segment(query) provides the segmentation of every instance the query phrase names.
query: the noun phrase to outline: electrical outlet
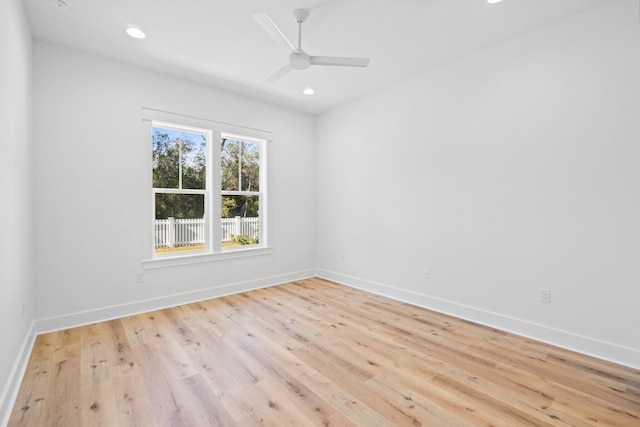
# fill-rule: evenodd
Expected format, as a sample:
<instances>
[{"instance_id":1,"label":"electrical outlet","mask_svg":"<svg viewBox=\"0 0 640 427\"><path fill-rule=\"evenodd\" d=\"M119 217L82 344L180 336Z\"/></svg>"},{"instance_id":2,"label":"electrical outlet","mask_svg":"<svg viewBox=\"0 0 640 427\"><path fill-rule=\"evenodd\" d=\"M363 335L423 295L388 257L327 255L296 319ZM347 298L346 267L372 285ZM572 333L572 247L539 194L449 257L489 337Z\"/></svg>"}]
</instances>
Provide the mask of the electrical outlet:
<instances>
[{"instance_id":1,"label":"electrical outlet","mask_svg":"<svg viewBox=\"0 0 640 427\"><path fill-rule=\"evenodd\" d=\"M424 269L423 273L423 277L426 279L429 279L430 277L430 273L429 269Z\"/></svg>"},{"instance_id":2,"label":"electrical outlet","mask_svg":"<svg viewBox=\"0 0 640 427\"><path fill-rule=\"evenodd\" d=\"M550 292L552 292L548 289L539 288L539 300L541 303L545 303L549 304L551 302L550 299Z\"/></svg>"},{"instance_id":3,"label":"electrical outlet","mask_svg":"<svg viewBox=\"0 0 640 427\"><path fill-rule=\"evenodd\" d=\"M136 281L137 283L141 283L144 282L144 272L142 271L138 271L136 274Z\"/></svg>"}]
</instances>

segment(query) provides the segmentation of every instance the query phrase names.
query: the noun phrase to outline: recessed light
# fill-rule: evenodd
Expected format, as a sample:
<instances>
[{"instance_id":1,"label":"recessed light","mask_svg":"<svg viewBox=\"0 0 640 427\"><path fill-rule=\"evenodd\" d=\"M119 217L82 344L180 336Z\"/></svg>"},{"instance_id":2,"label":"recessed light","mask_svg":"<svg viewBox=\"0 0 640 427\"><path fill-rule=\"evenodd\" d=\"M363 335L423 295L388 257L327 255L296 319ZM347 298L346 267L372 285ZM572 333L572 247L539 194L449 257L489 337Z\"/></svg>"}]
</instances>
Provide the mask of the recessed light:
<instances>
[{"instance_id":1,"label":"recessed light","mask_svg":"<svg viewBox=\"0 0 640 427\"><path fill-rule=\"evenodd\" d=\"M140 28L130 25L126 28L126 32L130 37L138 39L143 39L147 36L146 35Z\"/></svg>"},{"instance_id":2,"label":"recessed light","mask_svg":"<svg viewBox=\"0 0 640 427\"><path fill-rule=\"evenodd\" d=\"M503 0L487 0L488 3L493 4L501 2Z\"/></svg>"},{"instance_id":3,"label":"recessed light","mask_svg":"<svg viewBox=\"0 0 640 427\"><path fill-rule=\"evenodd\" d=\"M304 89L303 93L307 95L311 95L315 93L313 89L309 87L308 87Z\"/></svg>"}]
</instances>

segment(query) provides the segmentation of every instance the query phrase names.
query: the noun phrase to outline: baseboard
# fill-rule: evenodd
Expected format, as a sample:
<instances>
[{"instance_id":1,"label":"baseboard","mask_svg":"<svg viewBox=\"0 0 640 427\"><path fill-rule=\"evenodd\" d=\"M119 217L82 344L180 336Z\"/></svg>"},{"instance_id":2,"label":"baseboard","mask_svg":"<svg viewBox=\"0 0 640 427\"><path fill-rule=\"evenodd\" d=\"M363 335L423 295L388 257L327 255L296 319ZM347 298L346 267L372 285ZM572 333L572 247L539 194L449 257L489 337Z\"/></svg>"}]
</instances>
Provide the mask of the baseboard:
<instances>
[{"instance_id":1,"label":"baseboard","mask_svg":"<svg viewBox=\"0 0 640 427\"><path fill-rule=\"evenodd\" d=\"M580 353L636 369L640 369L640 351L561 330L465 305L425 295L335 272L318 269L315 275L344 285L363 290L460 318L522 336Z\"/></svg>"},{"instance_id":2,"label":"baseboard","mask_svg":"<svg viewBox=\"0 0 640 427\"><path fill-rule=\"evenodd\" d=\"M0 426L5 426L8 424L12 409L17 397L18 393L29 359L35 340L35 322L32 322L24 338L17 357L6 384L0 396Z\"/></svg>"},{"instance_id":3,"label":"baseboard","mask_svg":"<svg viewBox=\"0 0 640 427\"><path fill-rule=\"evenodd\" d=\"M272 286L316 276L387 297L409 303L550 344L640 370L640 351L526 321L437 298L331 271L319 269L308 270L189 292L75 313L34 321L31 325L26 335L8 381L0 397L0 425L7 425L37 334L74 327L179 305Z\"/></svg>"},{"instance_id":4,"label":"baseboard","mask_svg":"<svg viewBox=\"0 0 640 427\"><path fill-rule=\"evenodd\" d=\"M116 306L112 306L43 319L32 322L24 340L8 381L0 396L0 426L6 426L9 420L37 335L44 333L85 325L93 323L170 307L272 286L315 276L315 270L306 270L255 280L236 283L190 292L178 294L124 304Z\"/></svg>"},{"instance_id":5,"label":"baseboard","mask_svg":"<svg viewBox=\"0 0 640 427\"><path fill-rule=\"evenodd\" d=\"M314 269L297 272L244 282L236 283L189 292L160 297L152 299L101 308L38 320L35 323L35 333L38 334L60 330L147 312L223 296L281 284L314 276Z\"/></svg>"}]
</instances>

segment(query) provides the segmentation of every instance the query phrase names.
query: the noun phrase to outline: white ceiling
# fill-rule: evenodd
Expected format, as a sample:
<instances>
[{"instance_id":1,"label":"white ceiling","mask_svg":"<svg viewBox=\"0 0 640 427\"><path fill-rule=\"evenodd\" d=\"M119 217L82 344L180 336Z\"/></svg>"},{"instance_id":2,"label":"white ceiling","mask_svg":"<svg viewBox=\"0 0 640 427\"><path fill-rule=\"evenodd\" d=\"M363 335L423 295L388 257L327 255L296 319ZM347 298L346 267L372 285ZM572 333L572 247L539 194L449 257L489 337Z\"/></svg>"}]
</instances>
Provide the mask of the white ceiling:
<instances>
[{"instance_id":1,"label":"white ceiling","mask_svg":"<svg viewBox=\"0 0 640 427\"><path fill-rule=\"evenodd\" d=\"M63 0L71 6L65 13L53 6L54 0L24 0L34 38L62 45L241 93L314 114L320 113L366 94L468 55L515 36L611 0L507 0L491 5L484 0ZM303 25L303 48L311 55L371 57L369 68L352 68L317 66L301 71L292 71L276 83L265 83L266 79L287 63L287 52L263 31L251 14L265 11L295 45L297 27L291 11L305 7L312 13ZM145 40L130 39L124 32L127 24L135 24L147 33ZM301 93L308 85L317 91L312 97Z\"/></svg>"}]
</instances>

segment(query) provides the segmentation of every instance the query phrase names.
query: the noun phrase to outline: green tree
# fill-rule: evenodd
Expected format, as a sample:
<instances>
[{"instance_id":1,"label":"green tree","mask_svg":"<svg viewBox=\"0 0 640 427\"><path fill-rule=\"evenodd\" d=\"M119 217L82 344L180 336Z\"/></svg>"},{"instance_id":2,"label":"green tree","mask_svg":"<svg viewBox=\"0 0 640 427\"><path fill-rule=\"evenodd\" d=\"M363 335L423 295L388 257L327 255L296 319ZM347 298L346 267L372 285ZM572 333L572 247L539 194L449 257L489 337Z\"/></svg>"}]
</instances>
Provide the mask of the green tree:
<instances>
[{"instance_id":1,"label":"green tree","mask_svg":"<svg viewBox=\"0 0 640 427\"><path fill-rule=\"evenodd\" d=\"M179 180L179 172L180 150L177 138L177 132L164 129L154 128L152 141L153 145L153 188L178 188Z\"/></svg>"},{"instance_id":2,"label":"green tree","mask_svg":"<svg viewBox=\"0 0 640 427\"><path fill-rule=\"evenodd\" d=\"M260 161L260 145L250 141L243 141L227 138L222 140L221 151L221 164L222 168L221 181L223 191L259 191L260 173L259 167ZM237 216L248 217L257 217L259 213L259 197L250 195L222 195L222 217L228 218Z\"/></svg>"},{"instance_id":3,"label":"green tree","mask_svg":"<svg viewBox=\"0 0 640 427\"><path fill-rule=\"evenodd\" d=\"M206 139L205 135L161 128L153 128L152 140L153 164L153 188L182 189L206 189ZM156 193L156 220L170 217L181 218L202 218L204 214L204 197L200 195L186 194Z\"/></svg>"}]
</instances>

